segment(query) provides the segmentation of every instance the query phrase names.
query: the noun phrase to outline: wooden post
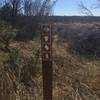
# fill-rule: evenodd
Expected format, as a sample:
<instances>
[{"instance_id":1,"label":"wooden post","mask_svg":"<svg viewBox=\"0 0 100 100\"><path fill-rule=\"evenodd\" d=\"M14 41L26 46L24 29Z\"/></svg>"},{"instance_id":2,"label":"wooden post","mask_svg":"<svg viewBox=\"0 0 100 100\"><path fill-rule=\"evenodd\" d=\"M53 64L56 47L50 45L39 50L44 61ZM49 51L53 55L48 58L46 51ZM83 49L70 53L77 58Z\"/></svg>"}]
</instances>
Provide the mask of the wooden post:
<instances>
[{"instance_id":1,"label":"wooden post","mask_svg":"<svg viewBox=\"0 0 100 100\"><path fill-rule=\"evenodd\" d=\"M41 46L42 60L42 65L43 79L43 96L44 100L52 100L52 72L53 74L52 65L52 34L50 33L52 33L51 29L51 25L47 24L43 24L42 26L41 24Z\"/></svg>"}]
</instances>

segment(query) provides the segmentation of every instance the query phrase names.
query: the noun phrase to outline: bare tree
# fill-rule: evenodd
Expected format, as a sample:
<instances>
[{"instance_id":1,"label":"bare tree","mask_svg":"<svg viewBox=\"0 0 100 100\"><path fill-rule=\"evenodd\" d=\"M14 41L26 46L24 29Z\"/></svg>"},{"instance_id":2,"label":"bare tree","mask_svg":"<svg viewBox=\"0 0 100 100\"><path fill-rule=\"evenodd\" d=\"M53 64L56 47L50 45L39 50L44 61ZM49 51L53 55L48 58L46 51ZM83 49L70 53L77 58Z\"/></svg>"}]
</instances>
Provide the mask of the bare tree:
<instances>
[{"instance_id":1,"label":"bare tree","mask_svg":"<svg viewBox=\"0 0 100 100\"><path fill-rule=\"evenodd\" d=\"M40 0L36 0L32 2L32 11L31 11L33 16L36 16L39 12L41 8L42 4L42 1Z\"/></svg>"},{"instance_id":2,"label":"bare tree","mask_svg":"<svg viewBox=\"0 0 100 100\"><path fill-rule=\"evenodd\" d=\"M24 12L24 15L27 16L47 16L52 14L53 10L52 10L54 6L57 1L58 0L4 0L3 5L3 6L7 4L9 4L9 5L12 9L11 13L12 21L13 23L15 21L16 17L17 15L18 17L19 12L22 12L20 11Z\"/></svg>"},{"instance_id":3,"label":"bare tree","mask_svg":"<svg viewBox=\"0 0 100 100\"><path fill-rule=\"evenodd\" d=\"M58 0L24 0L24 14L27 16L40 16L44 15L42 16L46 15L50 15L52 11L53 6L54 6L57 1Z\"/></svg>"},{"instance_id":4,"label":"bare tree","mask_svg":"<svg viewBox=\"0 0 100 100\"><path fill-rule=\"evenodd\" d=\"M91 10L86 6L84 4L82 1L80 1L78 7L79 5L79 8L82 14L89 16L93 16L93 14Z\"/></svg>"},{"instance_id":5,"label":"bare tree","mask_svg":"<svg viewBox=\"0 0 100 100\"><path fill-rule=\"evenodd\" d=\"M42 4L41 8L39 12L39 15L47 15L47 12L49 15L48 11L48 7L49 9L50 7L51 0L44 0Z\"/></svg>"},{"instance_id":6,"label":"bare tree","mask_svg":"<svg viewBox=\"0 0 100 100\"><path fill-rule=\"evenodd\" d=\"M91 4L91 7L85 5L82 1L83 0L81 0L78 5L80 10L82 14L89 16L93 16L94 14L93 15L93 10L100 9L100 0L98 0L93 4Z\"/></svg>"},{"instance_id":7,"label":"bare tree","mask_svg":"<svg viewBox=\"0 0 100 100\"><path fill-rule=\"evenodd\" d=\"M92 9L89 9L81 0L79 4L79 9L80 9L82 14L84 14L88 16L94 16L93 12L91 11L99 8L100 8L100 0L97 0L96 4L92 5L92 8L91 6ZM93 25L95 28L100 30L100 23L98 21L95 25L94 23Z\"/></svg>"},{"instance_id":8,"label":"bare tree","mask_svg":"<svg viewBox=\"0 0 100 100\"><path fill-rule=\"evenodd\" d=\"M16 17L18 14L18 13L21 9L21 0L10 0L8 1L12 8L12 13L11 11L12 18L12 22L15 22L16 18Z\"/></svg>"},{"instance_id":9,"label":"bare tree","mask_svg":"<svg viewBox=\"0 0 100 100\"><path fill-rule=\"evenodd\" d=\"M43 11L43 15L48 16L48 15L52 15L53 11L53 8L57 1L58 0L55 0L51 2L48 0L47 1L47 3L43 2L46 4L41 6L45 8L43 8L44 10Z\"/></svg>"},{"instance_id":10,"label":"bare tree","mask_svg":"<svg viewBox=\"0 0 100 100\"><path fill-rule=\"evenodd\" d=\"M22 10L22 2L23 0L2 0L1 4L2 3L2 9L1 9L1 13L3 11L3 13L5 13L5 14L2 14L2 16L4 16L8 18L9 16L10 20L12 22L12 24L14 24L16 20L16 18L21 10ZM10 8L7 10L7 8ZM6 11L5 8L6 8ZM9 10L10 9L10 10ZM6 15L5 15L6 14ZM9 15L10 15L10 16Z\"/></svg>"},{"instance_id":11,"label":"bare tree","mask_svg":"<svg viewBox=\"0 0 100 100\"><path fill-rule=\"evenodd\" d=\"M31 12L32 0L24 0L24 15L29 16L31 15Z\"/></svg>"}]
</instances>

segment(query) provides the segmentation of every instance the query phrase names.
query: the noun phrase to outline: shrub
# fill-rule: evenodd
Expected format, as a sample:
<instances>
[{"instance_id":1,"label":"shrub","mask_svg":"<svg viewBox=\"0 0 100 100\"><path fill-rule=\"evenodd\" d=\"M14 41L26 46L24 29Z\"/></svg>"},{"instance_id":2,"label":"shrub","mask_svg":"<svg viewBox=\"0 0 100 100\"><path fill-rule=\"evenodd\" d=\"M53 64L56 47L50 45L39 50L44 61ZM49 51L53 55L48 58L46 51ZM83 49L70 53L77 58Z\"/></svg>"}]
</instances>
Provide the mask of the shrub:
<instances>
[{"instance_id":1,"label":"shrub","mask_svg":"<svg viewBox=\"0 0 100 100\"><path fill-rule=\"evenodd\" d=\"M9 50L9 45L12 40L13 40L16 35L16 29L15 29L10 25L6 24L8 23L2 22L0 24L0 46L1 48L0 49L3 49L6 50L4 49ZM3 47L4 48L2 48L2 47Z\"/></svg>"}]
</instances>

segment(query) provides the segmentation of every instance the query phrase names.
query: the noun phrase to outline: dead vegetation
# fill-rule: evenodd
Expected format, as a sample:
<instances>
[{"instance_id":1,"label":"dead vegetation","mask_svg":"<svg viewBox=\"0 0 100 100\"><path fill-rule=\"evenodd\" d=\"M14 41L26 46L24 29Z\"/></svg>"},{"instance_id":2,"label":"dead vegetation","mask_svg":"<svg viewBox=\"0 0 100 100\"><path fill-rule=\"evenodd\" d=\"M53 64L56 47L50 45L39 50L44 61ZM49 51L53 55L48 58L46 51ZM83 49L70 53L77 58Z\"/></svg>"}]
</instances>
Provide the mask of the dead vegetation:
<instances>
[{"instance_id":1,"label":"dead vegetation","mask_svg":"<svg viewBox=\"0 0 100 100\"><path fill-rule=\"evenodd\" d=\"M42 93L43 93L42 88L42 73L40 51L40 47L39 42L35 41L30 41L28 42L18 42L12 43L11 42L10 47L12 51L9 55L9 53L5 53L2 51L0 51L0 77L0 100L43 100ZM53 99L56 100L99 100L100 98L100 61L98 60L85 58L75 54L71 54L66 51L66 46L64 46L59 43L54 42L53 49L53 71L54 69L53 78Z\"/></svg>"}]
</instances>

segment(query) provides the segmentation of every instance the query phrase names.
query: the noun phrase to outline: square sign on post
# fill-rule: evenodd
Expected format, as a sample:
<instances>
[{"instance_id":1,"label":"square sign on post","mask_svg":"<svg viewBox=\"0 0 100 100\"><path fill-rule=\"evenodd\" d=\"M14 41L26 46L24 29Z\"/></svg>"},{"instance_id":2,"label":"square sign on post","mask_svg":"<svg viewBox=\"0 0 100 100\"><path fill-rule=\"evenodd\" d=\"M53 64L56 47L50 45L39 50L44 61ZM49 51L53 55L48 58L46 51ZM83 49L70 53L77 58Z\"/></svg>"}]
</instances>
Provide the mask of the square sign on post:
<instances>
[{"instance_id":1,"label":"square sign on post","mask_svg":"<svg viewBox=\"0 0 100 100\"><path fill-rule=\"evenodd\" d=\"M52 36L51 25L47 24L42 24L41 27L41 46L42 60L42 65L43 79L43 96L44 100L52 100L52 72L53 74L52 65Z\"/></svg>"}]
</instances>

